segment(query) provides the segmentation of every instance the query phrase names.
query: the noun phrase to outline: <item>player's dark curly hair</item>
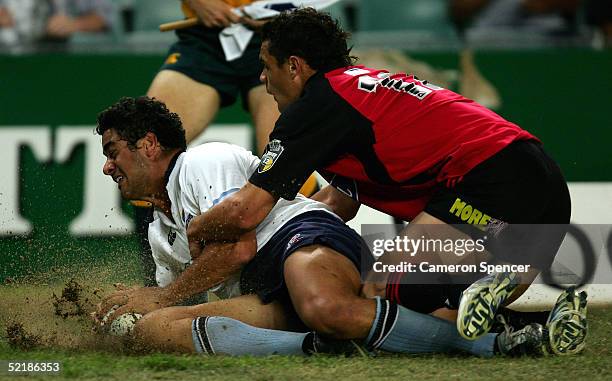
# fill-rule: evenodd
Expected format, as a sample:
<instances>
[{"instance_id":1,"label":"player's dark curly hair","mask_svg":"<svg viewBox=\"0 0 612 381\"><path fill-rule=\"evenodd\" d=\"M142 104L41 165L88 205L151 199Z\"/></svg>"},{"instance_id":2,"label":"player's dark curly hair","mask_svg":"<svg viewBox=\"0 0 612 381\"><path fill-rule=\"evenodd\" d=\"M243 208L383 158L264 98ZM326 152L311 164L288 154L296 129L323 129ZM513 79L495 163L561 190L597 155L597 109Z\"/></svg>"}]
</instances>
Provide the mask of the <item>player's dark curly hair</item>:
<instances>
[{"instance_id":1,"label":"player's dark curly hair","mask_svg":"<svg viewBox=\"0 0 612 381\"><path fill-rule=\"evenodd\" d=\"M305 8L282 13L263 25L262 32L262 40L269 42L268 48L269 54L275 58L279 65L285 63L288 58L293 55L301 57L315 70L325 72L338 68L352 65L354 57L350 56L350 50L347 46L348 33L343 31L336 21L328 14L319 12L312 8Z\"/></svg>"},{"instance_id":2,"label":"player's dark curly hair","mask_svg":"<svg viewBox=\"0 0 612 381\"><path fill-rule=\"evenodd\" d=\"M163 149L186 149L186 142L185 133L178 115L168 110L164 103L152 98L143 96L136 98L124 97L110 107L98 114L97 119L96 133L103 135L105 131L113 129L126 141L130 149L134 149L138 140L142 138L149 132L154 133Z\"/></svg>"}]
</instances>

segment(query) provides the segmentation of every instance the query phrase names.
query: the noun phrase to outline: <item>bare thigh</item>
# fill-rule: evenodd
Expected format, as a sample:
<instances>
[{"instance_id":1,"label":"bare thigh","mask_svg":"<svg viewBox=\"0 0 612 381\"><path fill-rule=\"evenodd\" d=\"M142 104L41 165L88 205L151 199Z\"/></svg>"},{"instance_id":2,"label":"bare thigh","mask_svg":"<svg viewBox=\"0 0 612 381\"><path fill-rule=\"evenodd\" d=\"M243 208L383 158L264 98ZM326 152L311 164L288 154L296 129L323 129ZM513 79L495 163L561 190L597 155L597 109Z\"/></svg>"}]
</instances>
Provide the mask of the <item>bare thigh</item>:
<instances>
[{"instance_id":1,"label":"bare thigh","mask_svg":"<svg viewBox=\"0 0 612 381\"><path fill-rule=\"evenodd\" d=\"M153 97L165 103L169 110L179 115L186 133L186 138L188 143L204 131L214 118L220 107L220 97L218 93L215 89L208 85L200 83L179 72L168 70L162 70L156 76L151 84L147 94L149 97Z\"/></svg>"},{"instance_id":2,"label":"bare thigh","mask_svg":"<svg viewBox=\"0 0 612 381\"><path fill-rule=\"evenodd\" d=\"M284 271L285 282L294 307L302 321L310 328L324 335L340 339L357 339L365 338L371 327L375 317L376 303L373 299L367 299L360 296L361 280L359 272L353 263L346 257L328 247L320 245L313 245L300 248L285 260Z\"/></svg>"},{"instance_id":3,"label":"bare thigh","mask_svg":"<svg viewBox=\"0 0 612 381\"><path fill-rule=\"evenodd\" d=\"M269 133L273 130L275 123L279 116L278 105L272 96L267 93L264 85L260 85L250 90L248 94L248 103L249 107L255 127L258 153L262 154L269 140Z\"/></svg>"}]
</instances>

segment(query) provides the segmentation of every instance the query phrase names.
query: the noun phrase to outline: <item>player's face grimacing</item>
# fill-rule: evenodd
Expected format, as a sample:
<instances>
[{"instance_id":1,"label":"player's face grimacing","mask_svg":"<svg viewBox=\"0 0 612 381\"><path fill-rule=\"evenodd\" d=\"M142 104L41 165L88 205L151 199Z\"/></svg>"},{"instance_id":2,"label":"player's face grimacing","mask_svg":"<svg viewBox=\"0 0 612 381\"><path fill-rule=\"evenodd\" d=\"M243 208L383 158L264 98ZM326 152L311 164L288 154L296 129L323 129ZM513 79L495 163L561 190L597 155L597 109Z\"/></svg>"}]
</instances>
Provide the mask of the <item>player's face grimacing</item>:
<instances>
[{"instance_id":1,"label":"player's face grimacing","mask_svg":"<svg viewBox=\"0 0 612 381\"><path fill-rule=\"evenodd\" d=\"M107 157L103 167L103 173L108 176L111 176L118 185L123 198L130 200L137 199L144 199L146 195L145 186L147 182L146 175L146 166L144 161L139 152L141 147L137 144L135 149L130 149L126 141L113 129L106 130L102 137L103 154Z\"/></svg>"},{"instance_id":2,"label":"player's face grimacing","mask_svg":"<svg viewBox=\"0 0 612 381\"><path fill-rule=\"evenodd\" d=\"M269 94L273 96L278 105L279 112L282 112L289 105L299 98L304 87L296 79L295 72L288 60L280 65L275 57L269 54L268 48L269 46L269 41L263 41L260 51L260 59L263 65L263 69L259 80L266 85L266 89Z\"/></svg>"}]
</instances>

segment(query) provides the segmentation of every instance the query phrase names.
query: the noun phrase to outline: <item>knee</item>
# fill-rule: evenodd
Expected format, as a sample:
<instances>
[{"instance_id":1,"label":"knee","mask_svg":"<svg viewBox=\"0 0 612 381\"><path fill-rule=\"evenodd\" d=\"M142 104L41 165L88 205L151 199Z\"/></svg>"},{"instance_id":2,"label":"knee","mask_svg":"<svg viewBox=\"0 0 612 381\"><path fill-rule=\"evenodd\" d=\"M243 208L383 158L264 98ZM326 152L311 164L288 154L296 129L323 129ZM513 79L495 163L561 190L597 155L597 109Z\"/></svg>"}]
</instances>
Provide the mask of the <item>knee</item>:
<instances>
[{"instance_id":1,"label":"knee","mask_svg":"<svg viewBox=\"0 0 612 381\"><path fill-rule=\"evenodd\" d=\"M363 320L357 307L345 301L340 301L324 296L315 296L310 298L300 306L300 317L307 326L317 332L325 336L338 339L347 339L356 338L355 330L359 328L359 322Z\"/></svg>"}]
</instances>

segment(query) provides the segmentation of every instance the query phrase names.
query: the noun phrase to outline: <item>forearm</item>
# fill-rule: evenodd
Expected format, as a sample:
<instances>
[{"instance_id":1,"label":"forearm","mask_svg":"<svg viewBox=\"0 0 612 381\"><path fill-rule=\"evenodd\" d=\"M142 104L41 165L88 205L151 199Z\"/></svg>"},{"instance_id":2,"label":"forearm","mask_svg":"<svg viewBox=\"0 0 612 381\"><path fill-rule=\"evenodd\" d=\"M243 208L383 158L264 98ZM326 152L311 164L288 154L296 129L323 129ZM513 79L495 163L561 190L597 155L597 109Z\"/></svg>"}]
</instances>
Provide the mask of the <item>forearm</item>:
<instances>
[{"instance_id":1,"label":"forearm","mask_svg":"<svg viewBox=\"0 0 612 381\"><path fill-rule=\"evenodd\" d=\"M187 13L195 13L205 26L210 27L227 27L232 23L239 22L240 18L232 12L232 7L221 0L186 0L186 4L191 12Z\"/></svg>"},{"instance_id":2,"label":"forearm","mask_svg":"<svg viewBox=\"0 0 612 381\"><path fill-rule=\"evenodd\" d=\"M197 249L198 255L193 260L191 266L181 273L175 281L166 287L142 287L120 290L107 297L99 304L94 318L98 321L104 320L105 315L111 322L114 317L129 312L137 312L144 315L152 311L171 306L176 305L190 297L200 294L219 284L238 271L255 255L257 245L255 235L245 235L239 242L232 244L216 244L210 245L203 251ZM108 312L115 306L120 306L108 317Z\"/></svg>"},{"instance_id":3,"label":"forearm","mask_svg":"<svg viewBox=\"0 0 612 381\"><path fill-rule=\"evenodd\" d=\"M261 223L276 204L277 199L265 191L251 184L247 183L242 189L228 197L202 214L194 217L188 225L187 232L189 242L222 242L226 241L235 242L244 234L253 230Z\"/></svg>"},{"instance_id":4,"label":"forearm","mask_svg":"<svg viewBox=\"0 0 612 381\"><path fill-rule=\"evenodd\" d=\"M208 245L202 254L194 259L191 265L172 283L164 289L164 302L165 306L175 305L188 298L202 293L221 283L233 274L240 270L244 264L244 259L234 254L235 243L217 244Z\"/></svg>"},{"instance_id":5,"label":"forearm","mask_svg":"<svg viewBox=\"0 0 612 381\"><path fill-rule=\"evenodd\" d=\"M242 223L241 218L235 216L226 212L223 204L220 204L215 207L200 215L194 217L190 222L187 229L188 238L190 242L233 242L239 239L240 236L248 231Z\"/></svg>"}]
</instances>

